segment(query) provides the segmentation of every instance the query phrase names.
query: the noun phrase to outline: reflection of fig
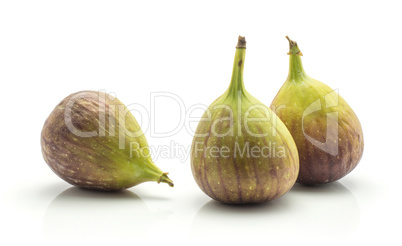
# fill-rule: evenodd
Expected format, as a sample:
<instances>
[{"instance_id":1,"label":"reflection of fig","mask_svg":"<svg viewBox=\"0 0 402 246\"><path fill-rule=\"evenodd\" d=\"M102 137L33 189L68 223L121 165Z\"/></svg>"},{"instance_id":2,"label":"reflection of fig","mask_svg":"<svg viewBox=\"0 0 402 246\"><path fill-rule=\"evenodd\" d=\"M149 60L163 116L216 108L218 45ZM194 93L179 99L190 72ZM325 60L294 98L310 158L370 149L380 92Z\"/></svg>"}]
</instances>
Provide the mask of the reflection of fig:
<instances>
[{"instance_id":1,"label":"reflection of fig","mask_svg":"<svg viewBox=\"0 0 402 246\"><path fill-rule=\"evenodd\" d=\"M360 225L360 211L358 202L351 191L337 181L324 186L309 187L296 183L286 195L286 199L278 199L268 203L250 206L226 206L215 201L206 202L198 211L192 223L191 233L194 240L203 240L207 234L209 238L219 237L224 238L230 246L230 238L236 235L235 241L260 242L269 239L270 244L281 245L300 245L301 240L309 245L320 245L331 237L331 243L343 244L355 234ZM252 232L253 237L248 233L244 232ZM282 242L286 237L286 244ZM292 232L291 238L288 233Z\"/></svg>"},{"instance_id":2,"label":"reflection of fig","mask_svg":"<svg viewBox=\"0 0 402 246\"><path fill-rule=\"evenodd\" d=\"M130 190L125 190L114 192L92 191L71 187L62 192L51 202L46 211L43 225L44 233L50 245L60 245L60 238L64 239L62 245L95 245L116 245L116 237L120 240L146 240L149 229L156 222L155 218L143 200Z\"/></svg>"},{"instance_id":3,"label":"reflection of fig","mask_svg":"<svg viewBox=\"0 0 402 246\"><path fill-rule=\"evenodd\" d=\"M356 115L346 101L327 85L309 77L305 72L302 65L301 54L296 42L292 41L288 37L290 44L290 61L289 74L287 79L273 101L271 107L286 125L291 133L296 143L300 159L300 170L297 182L308 184L321 184L335 181L341 178L353 170L361 159L364 145L362 129L359 121Z\"/></svg>"},{"instance_id":4,"label":"reflection of fig","mask_svg":"<svg viewBox=\"0 0 402 246\"><path fill-rule=\"evenodd\" d=\"M116 190L128 188L147 181L165 182L172 186L172 181L153 163L149 153L149 147L140 127L131 112L116 98L103 92L87 91L82 91L69 96L59 103L45 122L41 137L42 151L45 161L56 174L69 183L83 188L105 190Z\"/></svg>"},{"instance_id":5,"label":"reflection of fig","mask_svg":"<svg viewBox=\"0 0 402 246\"><path fill-rule=\"evenodd\" d=\"M236 51L231 82L227 91L209 106L198 126L192 143L191 160L193 176L201 189L208 195L214 199L226 203L240 204L245 203L256 203L274 199L286 193L294 185L298 172L298 156L295 144L289 132L279 118L268 108L246 91L243 81L243 73L246 43L244 37L239 37L239 42Z\"/></svg>"}]
</instances>

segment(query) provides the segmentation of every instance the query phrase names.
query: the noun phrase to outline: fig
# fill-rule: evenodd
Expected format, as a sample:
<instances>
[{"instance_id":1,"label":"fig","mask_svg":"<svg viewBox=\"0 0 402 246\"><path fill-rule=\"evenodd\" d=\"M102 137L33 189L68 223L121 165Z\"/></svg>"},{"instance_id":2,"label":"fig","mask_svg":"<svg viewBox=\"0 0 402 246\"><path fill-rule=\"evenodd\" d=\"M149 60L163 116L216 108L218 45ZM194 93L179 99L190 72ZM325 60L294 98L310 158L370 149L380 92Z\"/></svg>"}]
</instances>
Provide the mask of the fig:
<instances>
[{"instance_id":1,"label":"fig","mask_svg":"<svg viewBox=\"0 0 402 246\"><path fill-rule=\"evenodd\" d=\"M352 109L344 99L334 90L327 85L308 76L304 71L301 58L302 54L296 42L286 37L290 43L289 60L289 71L287 79L278 92L271 105L271 109L275 112L288 128L296 143L300 160L300 169L297 182L309 185L329 183L340 179L352 171L360 161L363 153L364 145L362 128L358 118Z\"/></svg>"},{"instance_id":2,"label":"fig","mask_svg":"<svg viewBox=\"0 0 402 246\"><path fill-rule=\"evenodd\" d=\"M287 192L295 183L299 168L297 148L291 135L280 119L266 106L246 91L243 80L243 74L246 46L245 37L239 37L235 55L231 82L226 92L213 102L204 113L196 129L191 148L191 163L192 173L196 182L203 192L212 198L223 203L234 204L258 203L278 198Z\"/></svg>"},{"instance_id":3,"label":"fig","mask_svg":"<svg viewBox=\"0 0 402 246\"><path fill-rule=\"evenodd\" d=\"M119 190L131 187L147 181L164 182L173 187L173 182L168 178L167 173L163 172L153 163L147 141L138 123L126 106L115 97L100 91L82 91L70 95L61 101L55 108L45 122L41 135L42 154L46 162L53 171L64 180L73 185L83 188L101 190Z\"/></svg>"}]
</instances>

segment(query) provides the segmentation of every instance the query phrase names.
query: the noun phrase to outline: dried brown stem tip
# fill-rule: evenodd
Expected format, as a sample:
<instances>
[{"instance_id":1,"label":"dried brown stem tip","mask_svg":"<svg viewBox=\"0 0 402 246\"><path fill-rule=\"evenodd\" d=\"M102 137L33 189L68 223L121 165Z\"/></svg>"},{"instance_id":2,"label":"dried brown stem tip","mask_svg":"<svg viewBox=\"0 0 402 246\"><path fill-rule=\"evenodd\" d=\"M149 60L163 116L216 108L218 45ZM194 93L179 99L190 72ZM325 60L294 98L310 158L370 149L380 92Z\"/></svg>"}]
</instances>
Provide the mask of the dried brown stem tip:
<instances>
[{"instance_id":1,"label":"dried brown stem tip","mask_svg":"<svg viewBox=\"0 0 402 246\"><path fill-rule=\"evenodd\" d=\"M287 36L286 35L286 39L289 41L289 45L290 49L289 47L290 51L293 47L297 46L297 42L292 40Z\"/></svg>"},{"instance_id":2,"label":"dried brown stem tip","mask_svg":"<svg viewBox=\"0 0 402 246\"><path fill-rule=\"evenodd\" d=\"M299 48L298 47L297 42L292 40L287 36L286 37L286 38L289 42L289 51L288 55L294 54L297 55L301 56L303 55Z\"/></svg>"},{"instance_id":3,"label":"dried brown stem tip","mask_svg":"<svg viewBox=\"0 0 402 246\"><path fill-rule=\"evenodd\" d=\"M246 48L246 41L244 36L239 36L238 38L238 42L236 48Z\"/></svg>"}]
</instances>

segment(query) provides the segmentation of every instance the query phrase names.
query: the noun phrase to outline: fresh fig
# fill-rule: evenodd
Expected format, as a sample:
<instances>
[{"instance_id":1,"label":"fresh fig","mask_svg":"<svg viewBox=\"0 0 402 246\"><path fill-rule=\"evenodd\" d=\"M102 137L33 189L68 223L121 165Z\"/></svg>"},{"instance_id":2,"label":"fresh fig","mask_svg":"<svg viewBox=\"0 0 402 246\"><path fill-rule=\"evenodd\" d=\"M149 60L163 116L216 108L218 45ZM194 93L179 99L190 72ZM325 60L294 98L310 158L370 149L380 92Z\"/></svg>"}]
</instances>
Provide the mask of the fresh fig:
<instances>
[{"instance_id":1,"label":"fresh fig","mask_svg":"<svg viewBox=\"0 0 402 246\"><path fill-rule=\"evenodd\" d=\"M225 93L212 103L205 112L198 125L192 142L191 161L192 172L196 182L205 193L212 198L223 203L234 204L257 203L275 199L283 195L294 185L299 169L299 162L296 146L288 130L278 117L268 108L246 91L243 80L243 74L246 46L245 38L240 36L237 44L230 86Z\"/></svg>"},{"instance_id":2,"label":"fresh fig","mask_svg":"<svg viewBox=\"0 0 402 246\"><path fill-rule=\"evenodd\" d=\"M329 183L340 179L352 171L360 161L363 153L364 145L362 128L358 118L352 109L344 99L334 90L327 85L316 80L308 76L303 69L301 58L302 54L296 42L293 41L286 37L289 41L290 45L289 58L289 71L287 79L272 102L271 107L288 128L296 143L298 150L300 161L300 171L296 182L311 185Z\"/></svg>"},{"instance_id":3,"label":"fresh fig","mask_svg":"<svg viewBox=\"0 0 402 246\"><path fill-rule=\"evenodd\" d=\"M64 180L73 185L84 188L100 190L116 190L125 189L147 181L165 182L173 187L173 182L168 178L167 173L163 173L153 162L151 158L147 141L139 125L129 110L117 98L103 92L89 91L82 91L68 96L57 105L45 122L41 135L41 142L43 157L51 169Z\"/></svg>"}]
</instances>

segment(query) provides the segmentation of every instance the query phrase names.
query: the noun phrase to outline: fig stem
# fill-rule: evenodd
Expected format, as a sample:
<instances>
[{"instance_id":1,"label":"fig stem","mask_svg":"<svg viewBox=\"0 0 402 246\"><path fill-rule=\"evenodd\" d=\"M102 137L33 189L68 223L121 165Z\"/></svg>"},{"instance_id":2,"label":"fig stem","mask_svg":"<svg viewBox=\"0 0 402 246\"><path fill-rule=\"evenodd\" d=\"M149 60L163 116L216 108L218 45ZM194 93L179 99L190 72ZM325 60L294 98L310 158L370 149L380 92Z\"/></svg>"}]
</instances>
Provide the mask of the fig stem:
<instances>
[{"instance_id":1,"label":"fig stem","mask_svg":"<svg viewBox=\"0 0 402 246\"><path fill-rule=\"evenodd\" d=\"M289 42L289 47L290 49L288 55L290 55L289 58L289 71L287 80L293 81L297 82L303 80L303 79L308 77L305 72L303 67L301 58L302 54L296 42L292 40L287 36L286 37L286 38Z\"/></svg>"},{"instance_id":2,"label":"fig stem","mask_svg":"<svg viewBox=\"0 0 402 246\"><path fill-rule=\"evenodd\" d=\"M301 56L303 55L298 46L296 41L291 40L287 35L286 38L289 42L289 51L288 55L296 55Z\"/></svg>"},{"instance_id":3,"label":"fig stem","mask_svg":"<svg viewBox=\"0 0 402 246\"><path fill-rule=\"evenodd\" d=\"M167 173L163 173L160 177L158 181L158 185L161 182L167 183L170 187L174 187L173 181L167 176L169 174Z\"/></svg>"},{"instance_id":4,"label":"fig stem","mask_svg":"<svg viewBox=\"0 0 402 246\"><path fill-rule=\"evenodd\" d=\"M226 97L238 98L238 95L246 93L245 92L245 91L243 79L243 74L244 64L246 49L246 41L244 36L239 36L238 38L238 42L236 48L235 56L234 61L232 73L231 82L227 91L226 92Z\"/></svg>"},{"instance_id":5,"label":"fig stem","mask_svg":"<svg viewBox=\"0 0 402 246\"><path fill-rule=\"evenodd\" d=\"M238 38L238 42L236 48L244 48L245 50L246 46L246 41L244 36L240 36L239 34Z\"/></svg>"}]
</instances>

